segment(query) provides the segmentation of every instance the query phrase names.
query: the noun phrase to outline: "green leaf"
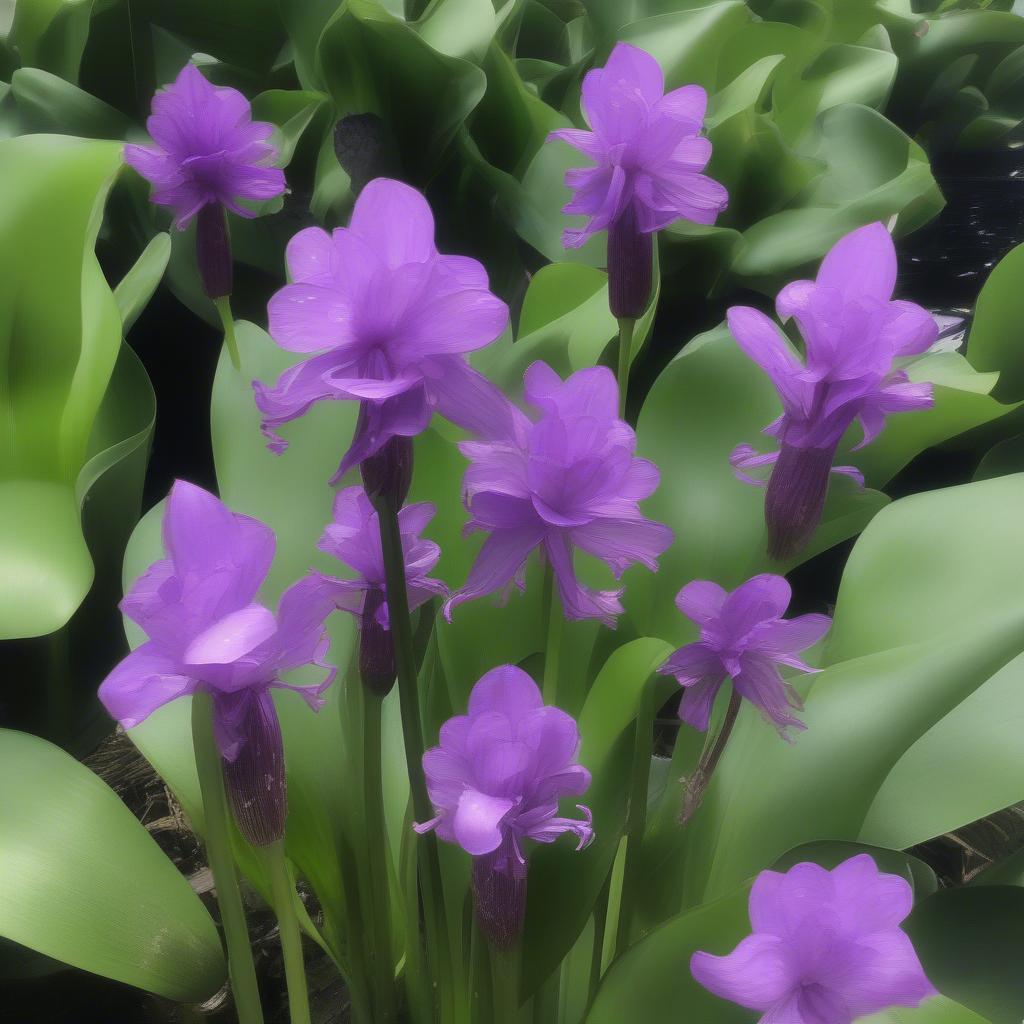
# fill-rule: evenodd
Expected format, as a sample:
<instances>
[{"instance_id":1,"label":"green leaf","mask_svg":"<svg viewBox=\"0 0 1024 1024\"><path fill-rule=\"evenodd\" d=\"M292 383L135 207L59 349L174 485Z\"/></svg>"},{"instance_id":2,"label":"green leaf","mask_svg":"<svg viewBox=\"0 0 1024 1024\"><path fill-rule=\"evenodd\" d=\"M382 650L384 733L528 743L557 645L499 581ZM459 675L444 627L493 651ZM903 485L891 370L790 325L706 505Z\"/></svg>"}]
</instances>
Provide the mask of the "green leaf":
<instances>
[{"instance_id":1,"label":"green leaf","mask_svg":"<svg viewBox=\"0 0 1024 1024\"><path fill-rule=\"evenodd\" d=\"M585 1024L617 1024L629 1020L666 1024L678 1021L681 1007L694 1020L706 1024L751 1024L752 1012L714 996L694 980L688 967L692 954L699 950L722 956L730 951L750 932L747 910L749 884L724 897L674 917L631 948L612 965L605 975Z\"/></svg>"},{"instance_id":2,"label":"green leaf","mask_svg":"<svg viewBox=\"0 0 1024 1024\"><path fill-rule=\"evenodd\" d=\"M137 318L148 303L162 279L171 255L171 236L165 232L156 235L151 239L135 263L114 289L114 294L121 316L123 333L127 335Z\"/></svg>"},{"instance_id":3,"label":"green leaf","mask_svg":"<svg viewBox=\"0 0 1024 1024\"><path fill-rule=\"evenodd\" d=\"M943 996L936 996L916 1008L895 1008L862 1019L859 1024L991 1024L991 1022L963 1006Z\"/></svg>"},{"instance_id":4,"label":"green leaf","mask_svg":"<svg viewBox=\"0 0 1024 1024\"><path fill-rule=\"evenodd\" d=\"M1024 889L1007 886L986 886L941 891L917 906L903 926L913 942L928 977L943 993L984 1016L993 1024L1018 1024L1024 1015L1024 977L1019 968L1024 953Z\"/></svg>"},{"instance_id":5,"label":"green leaf","mask_svg":"<svg viewBox=\"0 0 1024 1024\"><path fill-rule=\"evenodd\" d=\"M27 734L0 729L0 885L5 893L0 910L0 934L46 955L83 969L180 1001L198 1002L214 994L226 978L218 931L197 896L140 823L105 784L62 750Z\"/></svg>"},{"instance_id":6,"label":"green leaf","mask_svg":"<svg viewBox=\"0 0 1024 1024\"><path fill-rule=\"evenodd\" d=\"M89 453L89 439L122 344L118 307L93 251L106 194L121 164L120 144L38 134L0 141L0 169L9 203L0 225L0 305L8 311L0 332L0 349L4 354L0 383L8 410L0 430L0 514L5 527L0 545L0 637L40 636L60 628L77 608L92 582L93 566L82 535L75 488Z\"/></svg>"},{"instance_id":7,"label":"green leaf","mask_svg":"<svg viewBox=\"0 0 1024 1024\"><path fill-rule=\"evenodd\" d=\"M130 133L141 135L128 118L119 111L67 81L43 69L27 67L16 70L11 80L11 93L17 103L23 130L27 132L49 132L98 139L125 139Z\"/></svg>"},{"instance_id":8,"label":"green leaf","mask_svg":"<svg viewBox=\"0 0 1024 1024\"><path fill-rule=\"evenodd\" d=\"M980 370L1000 371L1000 379L993 392L1001 401L1024 400L1024 354L1016 338L1016 326L1024 315L1024 295L1020 286L1024 269L1024 245L1019 245L1002 258L990 274L979 295L968 340L967 354L972 364Z\"/></svg>"}]
</instances>

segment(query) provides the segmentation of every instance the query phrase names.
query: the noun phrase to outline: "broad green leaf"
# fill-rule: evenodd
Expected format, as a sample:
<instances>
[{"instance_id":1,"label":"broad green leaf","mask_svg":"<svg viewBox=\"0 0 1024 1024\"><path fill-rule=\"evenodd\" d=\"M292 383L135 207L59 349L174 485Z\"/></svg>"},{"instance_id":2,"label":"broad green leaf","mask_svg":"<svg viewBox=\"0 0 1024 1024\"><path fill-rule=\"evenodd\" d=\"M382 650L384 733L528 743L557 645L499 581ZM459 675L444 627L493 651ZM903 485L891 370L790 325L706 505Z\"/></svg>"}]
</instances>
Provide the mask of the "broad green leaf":
<instances>
[{"instance_id":1,"label":"broad green leaf","mask_svg":"<svg viewBox=\"0 0 1024 1024\"><path fill-rule=\"evenodd\" d=\"M862 1019L858 1024L991 1024L991 1022L963 1006L943 996L937 996L928 1000L916 1008L895 1008Z\"/></svg>"},{"instance_id":2,"label":"broad green leaf","mask_svg":"<svg viewBox=\"0 0 1024 1024\"><path fill-rule=\"evenodd\" d=\"M991 272L979 295L969 336L967 352L971 362L980 370L1000 371L1000 377L993 393L1003 401L1024 399L1024 352L1018 342L1016 326L1024 315L1024 295L1020 286L1024 269L1024 244L1009 251Z\"/></svg>"},{"instance_id":3,"label":"broad green leaf","mask_svg":"<svg viewBox=\"0 0 1024 1024\"><path fill-rule=\"evenodd\" d=\"M678 1021L682 1007L690 1018L703 1024L750 1024L754 1013L712 995L694 980L689 969L690 958L698 949L718 956L730 952L750 931L747 909L749 886L745 885L727 896L676 916L632 947L611 966L604 978L585 1024L617 1024L629 1020L669 1024Z\"/></svg>"},{"instance_id":4,"label":"broad green leaf","mask_svg":"<svg viewBox=\"0 0 1024 1024\"><path fill-rule=\"evenodd\" d=\"M140 823L103 782L63 751L36 736L0 729L0 882L5 896L0 907L0 935L79 968L184 1002L198 1002L214 994L225 979L225 966L216 927L194 891Z\"/></svg>"},{"instance_id":5,"label":"broad green leaf","mask_svg":"<svg viewBox=\"0 0 1024 1024\"><path fill-rule=\"evenodd\" d=\"M49 132L98 139L124 139L131 133L142 135L124 114L57 75L38 68L27 67L16 70L11 80L11 93L16 101L23 130L27 132Z\"/></svg>"},{"instance_id":6,"label":"broad green leaf","mask_svg":"<svg viewBox=\"0 0 1024 1024\"><path fill-rule=\"evenodd\" d=\"M89 438L121 347L121 325L117 305L93 251L106 194L122 162L119 144L41 135L0 140L0 171L8 200L0 225L0 305L8 311L0 336L4 369L0 375L5 411L0 433L0 516L5 525L0 552L4 597L0 597L0 637L40 636L60 628L77 608L92 582L92 563L81 532L75 488L89 453Z\"/></svg>"},{"instance_id":7,"label":"broad green leaf","mask_svg":"<svg viewBox=\"0 0 1024 1024\"><path fill-rule=\"evenodd\" d=\"M929 978L940 991L980 1014L993 1024L1018 1024L1024 1014L1024 977L1019 968L1024 953L1024 889L1008 886L984 886L941 891L918 905L904 924Z\"/></svg>"},{"instance_id":8,"label":"broad green leaf","mask_svg":"<svg viewBox=\"0 0 1024 1024\"><path fill-rule=\"evenodd\" d=\"M415 26L421 38L437 51L448 56L481 62L491 43L496 27L495 9L491 0L432 0Z\"/></svg>"},{"instance_id":9,"label":"broad green leaf","mask_svg":"<svg viewBox=\"0 0 1024 1024\"><path fill-rule=\"evenodd\" d=\"M1018 434L995 444L982 458L975 473L974 480L983 480L1024 471L1024 434Z\"/></svg>"},{"instance_id":10,"label":"broad green leaf","mask_svg":"<svg viewBox=\"0 0 1024 1024\"><path fill-rule=\"evenodd\" d=\"M286 167L290 164L296 148L304 133L325 103L327 98L322 92L275 89L259 94L252 101L253 119L273 123L277 128L273 141L278 150L277 166Z\"/></svg>"},{"instance_id":11,"label":"broad green leaf","mask_svg":"<svg viewBox=\"0 0 1024 1024\"><path fill-rule=\"evenodd\" d=\"M42 68L72 82L77 80L80 63L89 33L90 21L95 0L17 0L9 41L20 51L22 66Z\"/></svg>"}]
</instances>

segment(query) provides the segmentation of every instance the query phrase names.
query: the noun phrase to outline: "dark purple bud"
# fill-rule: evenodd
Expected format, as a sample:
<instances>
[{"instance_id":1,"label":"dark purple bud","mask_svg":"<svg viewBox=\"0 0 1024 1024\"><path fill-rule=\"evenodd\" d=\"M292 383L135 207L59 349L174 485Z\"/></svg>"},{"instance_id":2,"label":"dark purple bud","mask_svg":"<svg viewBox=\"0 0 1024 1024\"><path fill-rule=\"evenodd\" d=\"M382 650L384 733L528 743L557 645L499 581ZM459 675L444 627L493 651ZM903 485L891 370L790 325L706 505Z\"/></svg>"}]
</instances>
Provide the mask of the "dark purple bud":
<instances>
[{"instance_id":1,"label":"dark purple bud","mask_svg":"<svg viewBox=\"0 0 1024 1024\"><path fill-rule=\"evenodd\" d=\"M526 864L516 853L509 853L510 843L507 839L495 853L473 858L472 883L477 924L487 940L496 950L507 951L514 947L522 932L525 913L527 887Z\"/></svg>"},{"instance_id":2,"label":"dark purple bud","mask_svg":"<svg viewBox=\"0 0 1024 1024\"><path fill-rule=\"evenodd\" d=\"M223 760L224 775L227 793L239 831L250 844L261 848L283 838L287 813L287 794L282 736L278 717L269 692L264 692L246 701L244 716L239 730L244 740L234 761Z\"/></svg>"},{"instance_id":3,"label":"dark purple bud","mask_svg":"<svg viewBox=\"0 0 1024 1024\"><path fill-rule=\"evenodd\" d=\"M374 454L364 459L360 464L361 477L365 493L374 503L378 497L386 497L392 502L395 509L401 508L405 501L411 484L413 471L413 440L399 435L391 438ZM359 417L363 416L362 406Z\"/></svg>"},{"instance_id":4,"label":"dark purple bud","mask_svg":"<svg viewBox=\"0 0 1024 1024\"><path fill-rule=\"evenodd\" d=\"M653 234L640 231L631 205L608 229L607 257L609 284L609 304L612 315L619 319L638 319L646 309L652 289L653 257Z\"/></svg>"},{"instance_id":5,"label":"dark purple bud","mask_svg":"<svg viewBox=\"0 0 1024 1024\"><path fill-rule=\"evenodd\" d=\"M771 558L781 561L791 558L803 548L813 535L820 521L826 497L835 448L800 448L782 442L780 453L768 483L765 498L765 518L768 534L768 553Z\"/></svg>"},{"instance_id":6,"label":"dark purple bud","mask_svg":"<svg viewBox=\"0 0 1024 1024\"><path fill-rule=\"evenodd\" d=\"M379 177L399 177L398 150L391 132L386 123L376 115L371 113L350 114L336 123L334 135L335 152L339 163L349 177L352 190L357 196L369 181Z\"/></svg>"},{"instance_id":7,"label":"dark purple bud","mask_svg":"<svg viewBox=\"0 0 1024 1024\"><path fill-rule=\"evenodd\" d=\"M359 663L360 675L364 686L373 693L381 697L386 696L394 686L396 675L394 645L391 631L383 627L378 620L377 615L385 600L384 592L378 588L367 590L361 619Z\"/></svg>"},{"instance_id":8,"label":"dark purple bud","mask_svg":"<svg viewBox=\"0 0 1024 1024\"><path fill-rule=\"evenodd\" d=\"M224 208L218 203L211 203L201 207L196 220L196 258L204 292L212 300L232 294L233 272L230 238Z\"/></svg>"}]
</instances>

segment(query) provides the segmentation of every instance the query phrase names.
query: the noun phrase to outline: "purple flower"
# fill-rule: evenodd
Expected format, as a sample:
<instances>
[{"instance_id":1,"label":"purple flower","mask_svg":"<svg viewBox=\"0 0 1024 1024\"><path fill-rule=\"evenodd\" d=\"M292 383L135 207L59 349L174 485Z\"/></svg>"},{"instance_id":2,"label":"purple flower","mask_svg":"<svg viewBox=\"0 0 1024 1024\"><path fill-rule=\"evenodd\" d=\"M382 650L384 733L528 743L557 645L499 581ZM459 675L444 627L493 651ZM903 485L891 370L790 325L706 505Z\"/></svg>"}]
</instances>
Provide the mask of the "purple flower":
<instances>
[{"instance_id":1,"label":"purple flower","mask_svg":"<svg viewBox=\"0 0 1024 1024\"><path fill-rule=\"evenodd\" d=\"M150 639L128 655L105 679L98 694L110 714L129 729L175 698L203 690L212 695L216 740L225 763L229 791L239 824L249 840L262 845L281 836L286 806L280 729L270 692L274 687L295 690L316 711L325 703L321 695L336 673L322 662L330 645L322 623L327 609L316 597L316 581L306 578L283 593L277 616L255 599L275 554L273 531L255 519L235 514L212 495L193 485L177 480L169 497L162 530L167 557L153 564L121 601L121 611L144 629ZM324 681L304 688L283 682L279 674L311 663L329 670ZM248 788L238 791L232 782L248 780Z\"/></svg>"},{"instance_id":2,"label":"purple flower","mask_svg":"<svg viewBox=\"0 0 1024 1024\"><path fill-rule=\"evenodd\" d=\"M931 384L910 382L906 373L893 365L898 358L923 353L937 340L938 326L927 310L907 301L891 301L897 270L894 245L884 226L876 222L846 235L825 257L816 280L791 282L778 294L776 306L780 319L795 317L807 349L801 361L769 318L751 307L732 307L728 312L728 326L742 350L767 373L782 399L783 414L763 431L779 439L780 451L761 455L748 445L737 446L730 459L741 479L758 484L743 471L759 466L774 465L766 493L765 515L769 534L769 553L776 558L790 558L809 540L820 520L830 471L849 474L864 482L855 467L832 467L839 440L856 419L864 432L858 448L868 444L883 430L886 414L928 408L932 403Z\"/></svg>"},{"instance_id":3,"label":"purple flower","mask_svg":"<svg viewBox=\"0 0 1024 1024\"><path fill-rule=\"evenodd\" d=\"M339 491L334 501L333 520L326 528L319 542L319 548L353 569L357 575L352 579L340 579L316 574L320 592L333 606L350 613L361 622L361 674L366 684L377 693L388 693L395 679L394 654L389 622L383 554L377 513L361 487L351 487ZM419 537L436 512L431 503L419 503L406 506L397 513L405 564L406 585L410 610L414 610L434 596L447 596L448 590L444 583L429 576L441 556L438 544Z\"/></svg>"},{"instance_id":4,"label":"purple flower","mask_svg":"<svg viewBox=\"0 0 1024 1024\"><path fill-rule=\"evenodd\" d=\"M283 171L270 165L277 157L277 149L267 141L275 128L272 124L252 121L249 101L236 89L213 86L194 65L186 64L173 84L155 93L147 128L155 146L126 145L125 161L153 184L152 202L174 208L176 227L183 228L204 206L218 204L248 219L255 215L239 204L239 200L264 201L282 194L286 186Z\"/></svg>"},{"instance_id":5,"label":"purple flower","mask_svg":"<svg viewBox=\"0 0 1024 1024\"><path fill-rule=\"evenodd\" d=\"M913 907L912 887L900 876L880 873L871 857L861 853L829 871L813 863L800 863L784 874L766 870L756 878L749 897L749 913L753 932L726 957L694 952L690 965L693 977L711 992L744 1007L761 1012L760 1024L846 1024L894 1006L914 1007L937 993L926 977L911 942L899 926Z\"/></svg>"},{"instance_id":6,"label":"purple flower","mask_svg":"<svg viewBox=\"0 0 1024 1024\"><path fill-rule=\"evenodd\" d=\"M469 698L468 715L450 718L440 729L440 745L426 751L422 760L429 794L438 816L414 827L421 833L435 829L439 839L457 844L474 858L474 888L480 922L493 942L506 949L521 929L525 892L526 864L523 841L551 843L566 832L577 836L579 850L593 839L590 810L577 804L585 820L559 817L559 799L583 794L590 785L590 773L576 761L580 740L575 720L557 707L545 706L539 688L524 671L508 664L487 672L475 685Z\"/></svg>"},{"instance_id":7,"label":"purple flower","mask_svg":"<svg viewBox=\"0 0 1024 1024\"><path fill-rule=\"evenodd\" d=\"M565 183L576 193L563 212L586 215L589 219L583 229L567 229L562 237L566 247L579 248L592 234L609 229L608 260L612 313L617 316L637 317L646 305L651 285L651 235L681 218L709 226L726 206L729 197L723 185L702 173L711 156L712 144L700 134L708 100L705 90L693 84L664 94L664 78L658 62L646 51L621 42L615 46L604 68L592 69L583 80L581 106L591 130L561 129L548 136L565 141L596 163L596 167L568 170Z\"/></svg>"},{"instance_id":8,"label":"purple flower","mask_svg":"<svg viewBox=\"0 0 1024 1024\"><path fill-rule=\"evenodd\" d=\"M671 529L643 517L637 503L651 494L659 484L659 470L649 461L635 458L636 439L633 430L617 416L618 388L613 374L603 366L577 371L564 382L542 361L529 366L524 377L526 400L540 411L535 422L516 411L511 433L492 435L492 439L462 443L459 448L470 461L464 480L464 498L471 516L465 531L488 531L488 536L465 584L446 604L446 616L456 604L504 589L513 579L522 588L521 574L529 554L540 547L554 571L566 616L571 619L598 618L612 628L623 610L619 599L623 591L595 591L581 585L574 573L573 552L576 547L604 561L618 577L636 561L656 572L657 558L672 543Z\"/></svg>"},{"instance_id":9,"label":"purple flower","mask_svg":"<svg viewBox=\"0 0 1024 1024\"><path fill-rule=\"evenodd\" d=\"M316 402L326 399L361 401L362 405L355 436L334 480L382 448L392 437L412 437L425 430L434 410L472 431L506 414L506 403L497 389L469 367L463 354L487 345L502 333L509 318L506 305L489 292L486 271L477 261L465 257L440 255L434 245L434 221L428 204L417 191L397 181L378 178L367 185L356 202L349 227L329 234L318 228L303 229L288 245L286 257L292 282L277 293L269 303L269 330L282 349L317 354L286 371L273 388L253 382L270 449L282 452L287 444L274 432L277 427L304 414Z\"/></svg>"},{"instance_id":10,"label":"purple flower","mask_svg":"<svg viewBox=\"0 0 1024 1024\"><path fill-rule=\"evenodd\" d=\"M816 671L795 655L820 640L832 625L829 616L809 613L787 621L782 618L791 600L791 587L783 577L767 574L753 577L731 593L710 581L694 581L681 589L675 600L680 611L700 627L700 641L680 647L659 669L660 673L673 675L685 689L679 710L680 718L701 731L707 730L715 698L726 677L731 677L735 692L753 703L784 737L786 728L804 729L803 723L789 713L788 707L800 709L803 704L793 688L782 680L777 665L784 665L807 673Z\"/></svg>"}]
</instances>

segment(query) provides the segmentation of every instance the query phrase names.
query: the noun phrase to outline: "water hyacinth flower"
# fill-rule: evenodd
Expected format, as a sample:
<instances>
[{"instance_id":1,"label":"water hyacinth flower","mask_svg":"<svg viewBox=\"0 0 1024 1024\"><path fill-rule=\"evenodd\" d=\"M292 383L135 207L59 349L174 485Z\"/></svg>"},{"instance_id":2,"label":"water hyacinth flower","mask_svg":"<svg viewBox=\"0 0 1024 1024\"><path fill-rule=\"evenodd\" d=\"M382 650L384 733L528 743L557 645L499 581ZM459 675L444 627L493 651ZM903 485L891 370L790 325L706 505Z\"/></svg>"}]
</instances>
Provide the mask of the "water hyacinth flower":
<instances>
[{"instance_id":1,"label":"water hyacinth flower","mask_svg":"<svg viewBox=\"0 0 1024 1024\"><path fill-rule=\"evenodd\" d=\"M749 914L753 932L725 957L696 951L690 962L692 976L709 991L741 1006L761 1012L760 1024L846 1024L892 1007L914 1007L937 993L927 978L908 936L898 927L912 910L913 896L909 883L899 876L880 872L870 856L861 853L829 871L813 863L799 863L784 874L765 870L755 880L749 898Z\"/></svg>"},{"instance_id":2,"label":"water hyacinth flower","mask_svg":"<svg viewBox=\"0 0 1024 1024\"><path fill-rule=\"evenodd\" d=\"M284 172L272 165L279 155L275 146L268 141L275 127L270 123L252 121L250 102L236 89L213 86L194 65L187 64L172 84L158 91L153 99L151 116L146 121L154 146L126 145L125 161L152 184L151 202L173 209L176 228L183 229L197 216L197 260L205 292L212 299L229 295L232 288L232 260L224 213L226 209L248 219L254 216L240 201L263 201L282 195L286 186Z\"/></svg>"},{"instance_id":3,"label":"water hyacinth flower","mask_svg":"<svg viewBox=\"0 0 1024 1024\"><path fill-rule=\"evenodd\" d=\"M356 433L333 481L380 450L393 438L410 438L425 430L434 410L472 431L507 414L507 404L496 387L469 367L464 354L489 344L501 334L508 321L508 307L488 290L487 273L479 262L465 257L440 255L434 244L434 220L424 196L401 182L376 178L361 191L348 226L330 234L316 227L300 231L287 246L287 260L291 282L273 296L269 305L269 331L278 346L312 356L286 371L273 388L254 381L256 403L263 416L263 429L274 452L284 451L286 443L276 432L277 427L304 414L316 402L327 399L360 401L361 407Z\"/></svg>"},{"instance_id":4,"label":"water hyacinth flower","mask_svg":"<svg viewBox=\"0 0 1024 1024\"><path fill-rule=\"evenodd\" d=\"M558 707L545 706L539 688L523 670L508 664L487 672L474 686L469 699L468 714L449 719L440 730L440 744L424 752L423 767L436 818L414 826L420 834L434 829L441 840L458 845L473 857L473 882L478 921L490 941L502 950L510 947L521 932L526 890L527 860L523 845L526 840L550 844L566 833L576 836L578 851L593 841L591 814L585 806L577 805L584 820L562 817L558 814L560 798L580 796L590 787L591 775L577 760L580 738L576 721Z\"/></svg>"},{"instance_id":5,"label":"water hyacinth flower","mask_svg":"<svg viewBox=\"0 0 1024 1024\"><path fill-rule=\"evenodd\" d=\"M336 672L324 663L329 643L323 624L325 605L316 598L316 583L307 577L284 592L276 615L255 599L275 555L275 534L260 521L234 513L211 494L186 482L176 481L168 500L162 528L167 557L153 564L121 601L121 611L145 630L149 640L130 653L103 681L98 695L110 714L126 728L133 728L160 707L179 697L204 690L212 696L215 736L224 765L228 794L241 832L252 844L265 846L282 837L287 809L281 729L270 691L276 688L294 690L316 711L325 703L322 696ZM296 686L283 681L280 674L310 664L326 669L326 677L314 686Z\"/></svg>"},{"instance_id":6,"label":"water hyacinth flower","mask_svg":"<svg viewBox=\"0 0 1024 1024\"><path fill-rule=\"evenodd\" d=\"M807 349L800 360L770 318L750 307L732 307L728 312L728 327L742 350L768 374L782 401L783 414L763 431L779 440L779 451L761 455L748 445L737 446L730 459L741 480L757 484L747 471L772 465L764 502L770 554L777 559L791 558L807 543L819 523L831 472L845 473L864 483L856 468L832 466L841 437L856 419L864 433L858 449L868 444L882 431L887 414L929 408L933 403L931 383L911 381L895 360L925 352L938 338L938 326L927 310L910 302L891 299L898 271L892 238L882 224L874 223L845 235L826 255L815 281L796 281L786 286L777 296L776 307L780 319L795 318Z\"/></svg>"},{"instance_id":7,"label":"water hyacinth flower","mask_svg":"<svg viewBox=\"0 0 1024 1024\"><path fill-rule=\"evenodd\" d=\"M566 616L571 619L598 618L611 628L622 611L621 590L598 591L582 586L575 574L572 555L576 547L607 563L617 577L637 561L656 572L658 558L673 541L670 528L645 518L637 505L657 488L660 473L651 462L635 457L636 438L632 429L617 416L618 390L614 376L604 366L579 370L564 381L544 362L534 362L524 376L526 400L540 412L535 421L516 411L511 433L460 444L460 450L471 461L464 478L464 498L471 517L465 531L489 533L464 586L446 603L446 616L457 604L504 589L514 580L521 588L524 565L531 552L540 548L553 570Z\"/></svg>"},{"instance_id":8,"label":"water hyacinth flower","mask_svg":"<svg viewBox=\"0 0 1024 1024\"><path fill-rule=\"evenodd\" d=\"M315 574L319 594L337 608L348 612L360 622L360 672L365 685L378 694L388 694L395 681L395 663L388 611L384 561L377 513L364 491L357 486L340 490L334 499L333 518L320 539L318 547L355 571L354 579L342 579ZM415 503L398 511L398 521L402 542L409 609L414 610L435 596L447 596L448 590L444 583L428 576L440 558L440 549L437 544L419 536L436 514L431 503Z\"/></svg>"},{"instance_id":9,"label":"water hyacinth flower","mask_svg":"<svg viewBox=\"0 0 1024 1024\"><path fill-rule=\"evenodd\" d=\"M803 730L805 725L790 713L790 708L801 709L800 695L779 675L779 664L805 672L817 671L796 656L826 635L832 619L822 614L807 614L788 620L782 618L791 600L791 586L782 576L767 574L755 576L730 593L711 581L693 581L681 589L675 600L680 611L700 627L700 640L676 650L659 669L660 673L674 676L685 689L678 713L681 719L699 730L707 731L715 698L727 678L732 678L734 692L752 703L785 736L788 728Z\"/></svg>"},{"instance_id":10,"label":"water hyacinth flower","mask_svg":"<svg viewBox=\"0 0 1024 1024\"><path fill-rule=\"evenodd\" d=\"M579 248L594 233L607 229L610 311L617 317L635 319L643 313L651 291L653 234L682 218L703 225L712 225L729 201L724 186L702 173L713 152L710 141L701 134L707 103L706 90L693 84L665 93L663 72L655 57L627 43L617 43L604 67L588 71L582 85L581 106L590 130L561 129L551 133L548 138L564 140L594 162L595 166L567 171L566 184L575 191L573 200L564 208L564 213L586 215L589 219L583 229L567 229L562 237L566 247Z\"/></svg>"}]
</instances>

